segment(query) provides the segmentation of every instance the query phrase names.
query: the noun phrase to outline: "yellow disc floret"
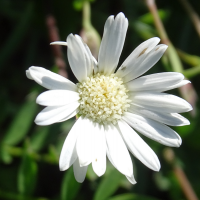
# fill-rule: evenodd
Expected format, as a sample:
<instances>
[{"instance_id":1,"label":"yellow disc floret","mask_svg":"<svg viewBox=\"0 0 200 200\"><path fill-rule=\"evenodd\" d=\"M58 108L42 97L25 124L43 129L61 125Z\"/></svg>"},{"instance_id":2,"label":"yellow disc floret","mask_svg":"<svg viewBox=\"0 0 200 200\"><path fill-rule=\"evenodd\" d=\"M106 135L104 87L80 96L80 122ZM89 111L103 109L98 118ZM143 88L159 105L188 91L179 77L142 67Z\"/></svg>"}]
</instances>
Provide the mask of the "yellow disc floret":
<instances>
[{"instance_id":1,"label":"yellow disc floret","mask_svg":"<svg viewBox=\"0 0 200 200\"><path fill-rule=\"evenodd\" d=\"M127 95L128 91L123 84L123 81L119 78L112 74L109 76L102 75L98 73L92 77L87 77L86 81L77 84L78 90L80 97L80 110L79 114L83 115L91 119L96 122L106 124L111 123L115 124L122 116L124 112L126 112L128 107L131 100L129 100Z\"/></svg>"}]
</instances>

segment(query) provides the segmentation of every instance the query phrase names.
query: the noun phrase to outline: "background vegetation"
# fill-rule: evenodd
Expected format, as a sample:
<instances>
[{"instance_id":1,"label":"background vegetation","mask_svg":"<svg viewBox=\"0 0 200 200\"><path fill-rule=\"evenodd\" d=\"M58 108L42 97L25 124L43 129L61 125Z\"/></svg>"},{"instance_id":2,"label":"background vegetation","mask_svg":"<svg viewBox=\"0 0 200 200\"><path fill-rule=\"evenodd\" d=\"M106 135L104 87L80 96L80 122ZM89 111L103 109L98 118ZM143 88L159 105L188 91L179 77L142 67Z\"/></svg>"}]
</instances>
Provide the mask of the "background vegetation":
<instances>
[{"instance_id":1,"label":"background vegetation","mask_svg":"<svg viewBox=\"0 0 200 200\"><path fill-rule=\"evenodd\" d=\"M156 1L157 10L153 1L129 0L98 0L90 2L91 6L91 18L88 14L90 10L88 2L80 0L0 0L0 96L0 199L5 200L47 200L86 200L90 199L97 200L183 200L187 199L192 200L199 199L194 195L200 196L200 185L199 181L200 173L199 161L200 149L200 132L199 128L200 108L198 97L200 93L200 81L199 77L200 67L200 33L199 29L200 23L197 15L200 11L200 1L188 0L189 5L185 0ZM98 51L99 41L103 33L104 24L107 17L118 12L124 12L129 21L129 26L123 52L120 60L120 64L131 53L133 49L143 41L154 36L162 37L161 43L167 43L169 47L165 56L147 73L154 73L166 71L176 71L184 73L186 77L190 79L192 83L178 90L174 90L169 92L181 96L191 103L194 108L193 112L184 114L192 124L188 126L174 128L183 139L182 147L170 149L146 138L143 139L149 144L159 157L162 166L160 172L154 172L144 166L137 160L133 158L135 169L134 173L137 181L137 185L132 185L108 162L106 174L99 178L94 174L93 170L89 167L86 179L82 185L76 182L71 168L65 172L59 172L58 162L60 151L65 138L76 119L50 126L40 127L34 124L35 115L43 108L35 104L35 97L45 89L25 77L25 70L32 65L41 66L67 76L71 81L76 81L70 69L66 56L66 48L52 47L49 43L60 38L64 42L68 34L72 33L81 34L96 56ZM159 20L164 24L164 28Z\"/></svg>"}]
</instances>

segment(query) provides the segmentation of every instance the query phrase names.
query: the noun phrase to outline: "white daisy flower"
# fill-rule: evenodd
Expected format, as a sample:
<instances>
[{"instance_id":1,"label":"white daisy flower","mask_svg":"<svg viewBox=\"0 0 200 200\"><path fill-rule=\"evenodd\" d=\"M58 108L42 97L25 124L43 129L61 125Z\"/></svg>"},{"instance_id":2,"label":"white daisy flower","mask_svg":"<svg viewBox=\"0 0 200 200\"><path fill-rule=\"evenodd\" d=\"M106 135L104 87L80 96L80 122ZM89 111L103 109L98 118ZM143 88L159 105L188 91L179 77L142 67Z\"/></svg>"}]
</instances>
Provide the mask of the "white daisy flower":
<instances>
[{"instance_id":1,"label":"white daisy flower","mask_svg":"<svg viewBox=\"0 0 200 200\"><path fill-rule=\"evenodd\" d=\"M182 141L179 135L173 130L165 125L176 126L188 125L189 121L177 113L187 112L193 109L191 105L184 100L176 96L162 92L182 86L189 83L181 73L171 72L160 73L139 77L151 68L161 57L167 48L164 44L158 44L160 39L156 37L148 40L139 45L122 64L116 72L116 70L122 50L128 25L128 21L122 12L115 17L110 15L105 24L103 38L101 44L98 57L98 63L92 55L88 47L79 36L70 34L67 38L67 42L54 42L54 44L66 45L68 48L67 53L70 66L79 83L75 84L69 80L59 75L40 67L30 67L26 72L28 78L33 80L49 90L38 96L36 102L41 105L46 106L36 117L35 123L42 126L64 121L78 114L80 116L69 133L64 143L61 153L59 162L60 170L67 170L72 164L74 171L75 177L78 182L83 182L85 178L88 166L91 162L94 172L99 176L104 175L106 168L106 154L110 161L132 184L136 183L133 173L133 167L129 151L145 165L155 171L159 171L160 167L160 163L157 156L153 151L136 132L136 131L164 145L174 147L179 147Z\"/></svg>"}]
</instances>

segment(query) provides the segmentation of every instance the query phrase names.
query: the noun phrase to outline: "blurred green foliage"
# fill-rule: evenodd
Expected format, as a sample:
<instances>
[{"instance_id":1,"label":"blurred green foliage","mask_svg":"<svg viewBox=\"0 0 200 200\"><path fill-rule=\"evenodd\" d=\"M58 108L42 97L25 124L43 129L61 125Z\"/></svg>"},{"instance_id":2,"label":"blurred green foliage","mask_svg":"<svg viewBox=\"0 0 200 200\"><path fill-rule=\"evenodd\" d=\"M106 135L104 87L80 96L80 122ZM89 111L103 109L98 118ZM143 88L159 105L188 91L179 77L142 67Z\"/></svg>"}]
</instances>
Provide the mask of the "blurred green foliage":
<instances>
[{"instance_id":1,"label":"blurred green foliage","mask_svg":"<svg viewBox=\"0 0 200 200\"><path fill-rule=\"evenodd\" d=\"M64 41L69 33L81 34L82 26L82 9L84 0L51 0L47 1L35 0L0 0L0 24L1 28L0 47L0 105L1 109L0 122L0 199L5 200L74 200L86 200L90 199L97 200L169 200L186 199L170 164L164 159L163 152L165 147L151 140L144 138L157 154L161 162L162 167L160 172L154 172L147 168L134 158L134 172L137 181L137 185L131 185L108 161L106 173L100 178L96 176L90 166L84 183L80 184L75 181L72 168L64 172L59 172L58 161L62 145L75 119L45 127L39 127L34 124L34 118L41 108L35 102L36 97L43 89L34 82L26 78L25 71L30 65L41 66L51 70L55 65L53 54L49 45L49 36L46 24L46 17L50 14L54 16L56 20L61 40ZM189 18L178 1L168 0L170 1L157 1L160 17L163 22L173 46L172 57L177 53L179 61L184 68L184 73L192 82L198 96L200 92L200 81L199 77L200 57L200 40ZM159 35L154 25L154 21L143 1L139 0L116 0L104 1L91 1L91 23L102 37L104 23L109 15L124 12L129 21L129 26L123 52L120 59L120 64L130 54L132 50L144 40ZM185 172L196 194L200 197L200 186L199 182L200 172L198 155L200 154L200 133L198 125L200 118L199 112L200 108L198 100L196 106L196 115L184 114L191 122L190 126L174 128L184 140L181 147L174 150L177 163ZM156 64L148 73L155 73L165 71L170 71L174 69L166 54L161 61ZM197 13L200 13L200 1L190 0ZM70 80L76 81L68 65L67 69ZM64 57L67 64L66 49L63 47ZM171 93L177 94L179 92L174 89Z\"/></svg>"}]
</instances>

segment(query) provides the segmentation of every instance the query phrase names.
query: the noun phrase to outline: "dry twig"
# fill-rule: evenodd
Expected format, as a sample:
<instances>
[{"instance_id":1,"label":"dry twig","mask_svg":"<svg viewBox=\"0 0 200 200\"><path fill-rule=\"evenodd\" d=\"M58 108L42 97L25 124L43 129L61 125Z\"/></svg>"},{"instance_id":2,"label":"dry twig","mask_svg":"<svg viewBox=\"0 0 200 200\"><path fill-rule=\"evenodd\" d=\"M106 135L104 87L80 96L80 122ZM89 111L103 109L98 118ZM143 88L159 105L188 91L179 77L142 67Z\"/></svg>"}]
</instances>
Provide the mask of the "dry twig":
<instances>
[{"instance_id":1,"label":"dry twig","mask_svg":"<svg viewBox=\"0 0 200 200\"><path fill-rule=\"evenodd\" d=\"M63 58L63 56L61 46L57 45L53 45L51 46L52 48L55 59L55 63L58 68L58 73L63 76L67 78L68 78L68 75L66 71L66 64ZM50 42L59 41L59 35L58 30L56 25L56 21L54 17L51 15L50 15L46 17L46 22L48 30L50 41Z\"/></svg>"},{"instance_id":2,"label":"dry twig","mask_svg":"<svg viewBox=\"0 0 200 200\"><path fill-rule=\"evenodd\" d=\"M173 170L174 173L183 191L185 195L188 200L198 200L198 198L195 193L190 183L181 167L176 164L176 160L174 152L171 148L166 148L164 151L164 157L168 163L172 166Z\"/></svg>"}]
</instances>

